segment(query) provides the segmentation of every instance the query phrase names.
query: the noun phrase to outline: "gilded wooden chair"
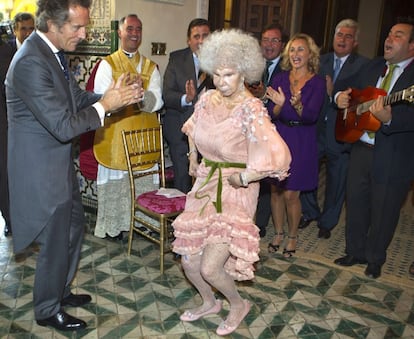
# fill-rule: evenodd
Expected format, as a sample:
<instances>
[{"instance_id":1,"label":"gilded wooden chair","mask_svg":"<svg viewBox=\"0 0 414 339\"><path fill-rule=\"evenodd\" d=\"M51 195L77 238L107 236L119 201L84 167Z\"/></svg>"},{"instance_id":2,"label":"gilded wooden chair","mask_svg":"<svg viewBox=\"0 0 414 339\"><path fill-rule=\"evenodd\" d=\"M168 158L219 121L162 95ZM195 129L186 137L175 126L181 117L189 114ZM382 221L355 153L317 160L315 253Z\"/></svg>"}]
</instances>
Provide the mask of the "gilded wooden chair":
<instances>
[{"instance_id":1,"label":"gilded wooden chair","mask_svg":"<svg viewBox=\"0 0 414 339\"><path fill-rule=\"evenodd\" d=\"M164 253L170 250L168 231L168 225L170 221L184 210L185 200L185 195L175 197L159 194L169 192L165 187L165 173L163 139L162 125L155 127L132 130L126 131L122 131L122 137L127 164L130 183L131 211L131 219L128 243L128 254L130 256L134 234L136 233L159 245L160 251L160 270L163 275L164 271ZM136 179L146 176L152 176L155 174L159 176L160 190L156 190L142 193L137 196L135 192ZM136 214L138 210L148 217L149 221Z\"/></svg>"}]
</instances>

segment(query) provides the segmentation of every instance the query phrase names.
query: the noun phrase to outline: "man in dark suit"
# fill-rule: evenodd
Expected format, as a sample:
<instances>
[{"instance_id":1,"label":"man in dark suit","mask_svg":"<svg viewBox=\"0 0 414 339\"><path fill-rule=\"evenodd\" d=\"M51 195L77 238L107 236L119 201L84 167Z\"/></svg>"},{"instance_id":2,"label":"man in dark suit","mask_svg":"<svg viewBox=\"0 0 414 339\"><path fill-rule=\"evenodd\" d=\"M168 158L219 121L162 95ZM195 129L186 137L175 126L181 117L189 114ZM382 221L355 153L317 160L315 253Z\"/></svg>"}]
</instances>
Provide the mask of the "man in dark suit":
<instances>
[{"instance_id":1,"label":"man in dark suit","mask_svg":"<svg viewBox=\"0 0 414 339\"><path fill-rule=\"evenodd\" d=\"M16 14L14 18L14 26L13 24L15 38L7 44L2 42L1 51L1 75L0 79L1 83L0 134L0 210L5 220L4 235L8 236L12 234L9 207L9 198L7 172L7 114L4 87L4 82L6 73L12 57L27 37L31 34L34 29L34 18L32 14L24 12Z\"/></svg>"},{"instance_id":2,"label":"man in dark suit","mask_svg":"<svg viewBox=\"0 0 414 339\"><path fill-rule=\"evenodd\" d=\"M72 138L102 126L106 112L112 112L128 104L136 103L142 98L143 90L136 84L121 85L123 80L128 80L124 75L101 96L81 90L72 74L68 70L63 51L74 51L78 43L85 38L91 0L39 0L36 20L37 30L29 36L13 58L6 76L6 90L8 121L8 169L11 219L13 223L13 243L15 253L19 252L35 241L40 247L36 267L33 296L34 316L40 326L51 326L60 330L76 330L86 327L86 323L67 314L61 307L68 306L80 306L91 301L91 296L72 294L70 285L77 271L84 231L84 214L72 157ZM30 83L26 80L30 73Z\"/></svg>"},{"instance_id":3,"label":"man in dark suit","mask_svg":"<svg viewBox=\"0 0 414 339\"><path fill-rule=\"evenodd\" d=\"M20 48L26 38L33 32L35 27L34 18L31 13L21 12L16 14L13 20L13 30L15 38L12 42L16 50Z\"/></svg>"},{"instance_id":4,"label":"man in dark suit","mask_svg":"<svg viewBox=\"0 0 414 339\"><path fill-rule=\"evenodd\" d=\"M319 74L327 78L327 95L318 123L318 156L320 160L326 158L326 179L325 198L322 211L320 211L317 198L317 190L301 193L302 215L299 228L306 228L312 220L318 220L318 238L327 239L331 236L331 231L338 223L345 197L346 176L349 158L350 144L336 141L335 134L335 126L338 107L332 100L334 94L353 86L359 73L367 63L368 59L353 52L358 45L359 28L358 23L351 19L344 19L337 24L333 40L333 52L325 54L320 57L320 67Z\"/></svg>"},{"instance_id":5,"label":"man in dark suit","mask_svg":"<svg viewBox=\"0 0 414 339\"><path fill-rule=\"evenodd\" d=\"M262 54L266 61L266 68L264 72L262 81L256 84L247 84L247 87L253 95L259 98L264 98L267 86L271 81L275 75L281 71L280 64L281 53L287 40L287 36L284 35L282 26L272 23L264 28L261 33L260 43ZM263 237L266 235L266 230L271 214L271 200L270 183L264 179L260 181L260 189L256 214L256 224L260 230L260 236Z\"/></svg>"},{"instance_id":6,"label":"man in dark suit","mask_svg":"<svg viewBox=\"0 0 414 339\"><path fill-rule=\"evenodd\" d=\"M166 112L163 119L164 127L164 135L168 143L172 162L174 169L174 187L186 193L191 189L192 183L191 178L188 173L189 168L188 153L190 152L188 144L187 136L181 132L182 125L191 115L194 109L194 105L198 99L199 95L206 89L214 87L210 77L206 77L204 72L200 71L198 58L197 56L198 50L203 41L210 33L210 25L208 21L200 18L196 18L190 22L187 32L187 39L188 47L171 53L167 67L164 75L163 90L163 96Z\"/></svg>"},{"instance_id":7,"label":"man in dark suit","mask_svg":"<svg viewBox=\"0 0 414 339\"><path fill-rule=\"evenodd\" d=\"M383 89L395 99L393 104L384 106L383 97L376 98L368 109L381 123L380 128L374 133L363 132L359 140L353 144L350 156L346 195L346 256L336 259L334 263L344 266L368 263L365 274L372 279L380 276L382 266L385 262L387 248L391 241L398 222L401 207L407 195L414 177L414 104L400 100L402 93L396 94L414 84L414 21L410 19L402 19L391 28L384 44L384 57L376 58L363 68L356 87L364 90L368 85ZM340 108L349 107L351 89L339 93L335 100ZM405 94L412 99L412 89Z\"/></svg>"},{"instance_id":8,"label":"man in dark suit","mask_svg":"<svg viewBox=\"0 0 414 339\"><path fill-rule=\"evenodd\" d=\"M9 208L9 195L7 173L7 114L5 93L4 82L8 67L10 63L14 53L11 45L4 41L0 37L0 115L0 211L5 222L4 231L5 236L11 235L11 228Z\"/></svg>"}]
</instances>

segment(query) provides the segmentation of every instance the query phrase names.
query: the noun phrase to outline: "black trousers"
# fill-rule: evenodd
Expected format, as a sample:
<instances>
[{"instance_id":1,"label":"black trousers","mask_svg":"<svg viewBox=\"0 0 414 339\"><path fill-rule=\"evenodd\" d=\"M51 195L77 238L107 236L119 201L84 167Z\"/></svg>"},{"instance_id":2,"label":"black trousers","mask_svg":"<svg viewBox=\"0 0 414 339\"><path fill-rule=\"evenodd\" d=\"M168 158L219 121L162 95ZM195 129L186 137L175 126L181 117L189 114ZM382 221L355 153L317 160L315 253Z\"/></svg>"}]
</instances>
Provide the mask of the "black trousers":
<instances>
[{"instance_id":1,"label":"black trousers","mask_svg":"<svg viewBox=\"0 0 414 339\"><path fill-rule=\"evenodd\" d=\"M386 260L386 251L392 239L399 220L400 210L407 196L410 186L410 181L388 183L376 182L372 175L373 148L365 145L361 142L356 142L353 147L351 153L347 180L346 203L346 247L345 252L350 255L360 258L366 258L368 262L380 265L384 264Z\"/></svg>"}]
</instances>

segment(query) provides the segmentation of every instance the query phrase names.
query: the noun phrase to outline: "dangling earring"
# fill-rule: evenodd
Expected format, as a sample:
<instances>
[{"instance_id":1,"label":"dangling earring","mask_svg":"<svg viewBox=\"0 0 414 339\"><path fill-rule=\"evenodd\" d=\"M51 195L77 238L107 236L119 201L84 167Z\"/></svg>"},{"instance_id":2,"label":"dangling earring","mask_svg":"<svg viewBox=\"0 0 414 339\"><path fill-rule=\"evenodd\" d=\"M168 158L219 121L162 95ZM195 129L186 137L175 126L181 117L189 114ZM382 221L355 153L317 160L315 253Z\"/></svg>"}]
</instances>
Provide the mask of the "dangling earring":
<instances>
[{"instance_id":1,"label":"dangling earring","mask_svg":"<svg viewBox=\"0 0 414 339\"><path fill-rule=\"evenodd\" d=\"M245 84L244 77L242 77L239 85L239 90L244 90L245 89L245 85L244 82Z\"/></svg>"}]
</instances>

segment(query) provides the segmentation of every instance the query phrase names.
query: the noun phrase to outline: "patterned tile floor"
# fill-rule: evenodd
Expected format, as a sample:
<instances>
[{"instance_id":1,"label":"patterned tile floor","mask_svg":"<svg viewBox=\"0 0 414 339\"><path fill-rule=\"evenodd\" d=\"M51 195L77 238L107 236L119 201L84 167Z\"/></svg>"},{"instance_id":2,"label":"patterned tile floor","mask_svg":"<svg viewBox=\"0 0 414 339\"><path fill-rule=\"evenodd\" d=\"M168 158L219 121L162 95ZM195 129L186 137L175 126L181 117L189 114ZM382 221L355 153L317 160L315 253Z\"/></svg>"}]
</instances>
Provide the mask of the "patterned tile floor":
<instances>
[{"instance_id":1,"label":"patterned tile floor","mask_svg":"<svg viewBox=\"0 0 414 339\"><path fill-rule=\"evenodd\" d=\"M99 239L88 233L84 242L79 270L73 289L75 293L88 293L92 295L92 303L80 308L68 308L67 312L87 321L88 328L79 332L61 332L37 325L33 318L32 301L32 288L36 250L31 248L23 255L13 255L11 249L11 239L0 237L0 338L7 338L182 338L216 338L215 329L228 310L228 304L224 302L224 309L217 315L212 315L192 323L184 323L179 320L179 315L184 309L200 302L198 295L184 277L177 262L171 253L166 255L166 275L160 275L157 247L149 242L136 238L134 244L134 250L131 257L127 256L125 242ZM256 279L251 282L241 283L239 287L241 294L253 304L252 309L237 331L228 337L238 338L414 338L414 288L367 279L362 275L302 258L285 259L279 254L269 255L265 249L266 244L263 240L262 258L257 267Z\"/></svg>"}]
</instances>

